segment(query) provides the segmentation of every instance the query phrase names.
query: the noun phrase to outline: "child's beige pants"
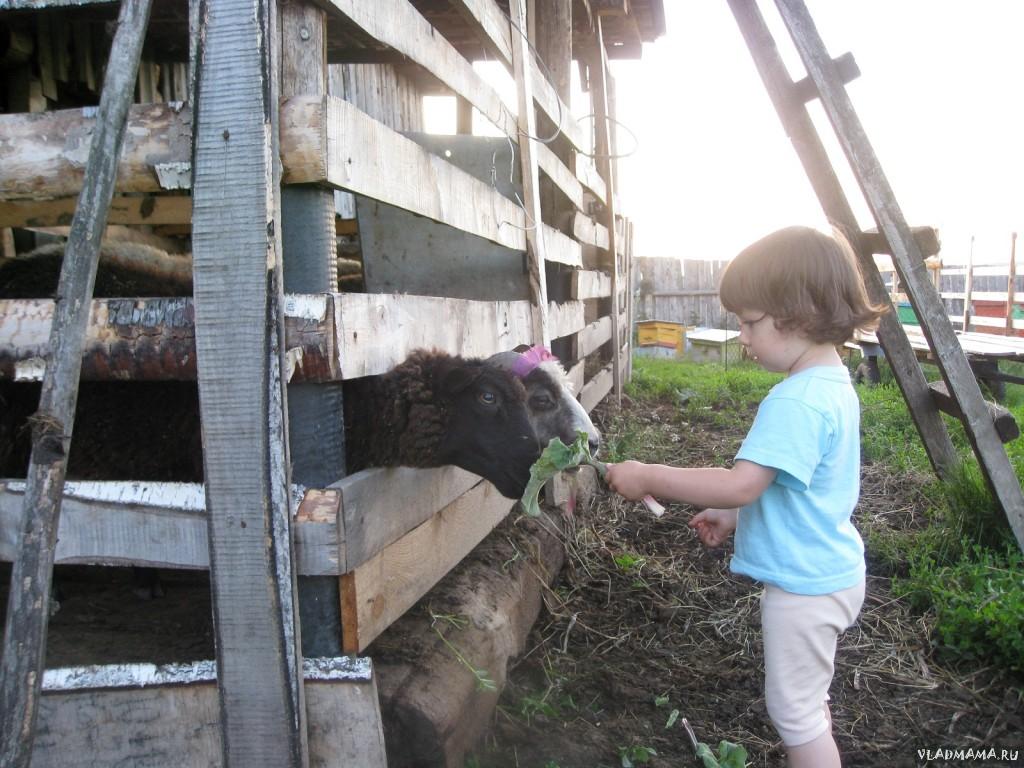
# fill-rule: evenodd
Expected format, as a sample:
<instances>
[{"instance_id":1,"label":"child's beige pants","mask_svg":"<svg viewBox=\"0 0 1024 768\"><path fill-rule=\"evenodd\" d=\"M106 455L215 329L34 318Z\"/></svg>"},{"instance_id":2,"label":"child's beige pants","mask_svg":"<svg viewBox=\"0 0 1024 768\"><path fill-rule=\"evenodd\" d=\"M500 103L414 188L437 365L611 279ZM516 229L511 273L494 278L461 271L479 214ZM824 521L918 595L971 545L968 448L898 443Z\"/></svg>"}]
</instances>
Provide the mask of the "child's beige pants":
<instances>
[{"instance_id":1,"label":"child's beige pants","mask_svg":"<svg viewBox=\"0 0 1024 768\"><path fill-rule=\"evenodd\" d=\"M765 694L768 713L776 729L787 747L799 746L813 740L829 729L825 706L834 670L834 661L838 635L853 624L864 602L865 584L862 580L858 585L831 594L810 596L790 593L771 585L766 586L761 598L761 610L765 663Z\"/></svg>"}]
</instances>

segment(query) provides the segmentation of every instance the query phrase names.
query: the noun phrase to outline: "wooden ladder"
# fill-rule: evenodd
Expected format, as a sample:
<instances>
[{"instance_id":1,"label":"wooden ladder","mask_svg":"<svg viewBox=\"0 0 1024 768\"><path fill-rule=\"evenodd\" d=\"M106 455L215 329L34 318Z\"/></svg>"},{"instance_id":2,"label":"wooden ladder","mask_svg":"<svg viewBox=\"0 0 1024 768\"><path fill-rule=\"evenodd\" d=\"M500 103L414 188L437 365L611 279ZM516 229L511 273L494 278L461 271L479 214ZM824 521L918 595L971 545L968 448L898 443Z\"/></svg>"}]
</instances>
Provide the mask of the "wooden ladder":
<instances>
[{"instance_id":1,"label":"wooden ladder","mask_svg":"<svg viewBox=\"0 0 1024 768\"><path fill-rule=\"evenodd\" d=\"M772 36L754 0L728 1L766 88L828 219L845 233L856 250L872 300L892 304L872 255L872 250L860 229L806 108L806 102L817 97L822 104L880 231L887 242L894 264L919 321L989 487L1005 513L1020 547L1024 550L1024 494L1001 441L974 374L957 339L937 291L928 276L921 249L913 237L843 84L859 74L849 54L834 61L828 54L803 0L775 0L776 6L809 75L800 82L791 81ZM936 473L948 478L958 461L936 403L897 314L890 311L882 320L877 334Z\"/></svg>"}]
</instances>

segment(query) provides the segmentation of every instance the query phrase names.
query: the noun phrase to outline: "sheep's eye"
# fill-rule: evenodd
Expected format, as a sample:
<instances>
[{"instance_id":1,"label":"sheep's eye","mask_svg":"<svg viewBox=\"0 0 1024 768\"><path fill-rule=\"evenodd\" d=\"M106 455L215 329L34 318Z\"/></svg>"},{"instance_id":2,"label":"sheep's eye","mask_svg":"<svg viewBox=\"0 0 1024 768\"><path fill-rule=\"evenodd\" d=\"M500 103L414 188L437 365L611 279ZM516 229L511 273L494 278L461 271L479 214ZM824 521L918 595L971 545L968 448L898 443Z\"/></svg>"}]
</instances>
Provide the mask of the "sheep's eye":
<instances>
[{"instance_id":1,"label":"sheep's eye","mask_svg":"<svg viewBox=\"0 0 1024 768\"><path fill-rule=\"evenodd\" d=\"M492 406L496 404L497 400L496 395L492 392L484 390L478 393L477 398L480 403L487 406Z\"/></svg>"},{"instance_id":2,"label":"sheep's eye","mask_svg":"<svg viewBox=\"0 0 1024 768\"><path fill-rule=\"evenodd\" d=\"M552 397L546 393L544 393L535 395L530 398L529 404L532 409L539 410L548 410L554 407L555 403Z\"/></svg>"}]
</instances>

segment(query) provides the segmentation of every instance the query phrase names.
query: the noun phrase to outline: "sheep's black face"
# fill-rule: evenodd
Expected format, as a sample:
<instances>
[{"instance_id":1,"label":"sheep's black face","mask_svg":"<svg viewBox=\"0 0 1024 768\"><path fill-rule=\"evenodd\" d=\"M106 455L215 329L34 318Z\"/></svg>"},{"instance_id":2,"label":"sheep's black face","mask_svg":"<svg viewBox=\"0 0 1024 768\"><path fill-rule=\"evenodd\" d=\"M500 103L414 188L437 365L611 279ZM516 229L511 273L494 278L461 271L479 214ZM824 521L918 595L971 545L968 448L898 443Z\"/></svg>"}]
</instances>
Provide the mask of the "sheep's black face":
<instances>
[{"instance_id":1,"label":"sheep's black face","mask_svg":"<svg viewBox=\"0 0 1024 768\"><path fill-rule=\"evenodd\" d=\"M529 480L531 466L540 455L540 448L530 423L522 385L507 372L481 362L468 365L464 363L444 373L441 387L448 415L447 429L441 441L439 457L443 463L450 463L486 478L507 498L521 497Z\"/></svg>"}]
</instances>

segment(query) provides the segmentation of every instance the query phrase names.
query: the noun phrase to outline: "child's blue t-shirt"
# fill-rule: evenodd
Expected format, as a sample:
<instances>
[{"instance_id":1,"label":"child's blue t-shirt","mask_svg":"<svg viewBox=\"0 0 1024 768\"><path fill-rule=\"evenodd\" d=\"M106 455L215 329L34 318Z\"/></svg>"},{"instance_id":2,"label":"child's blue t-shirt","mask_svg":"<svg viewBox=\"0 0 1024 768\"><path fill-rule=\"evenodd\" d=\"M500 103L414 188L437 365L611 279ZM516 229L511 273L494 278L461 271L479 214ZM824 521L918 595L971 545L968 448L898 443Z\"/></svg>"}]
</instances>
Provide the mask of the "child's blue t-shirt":
<instances>
[{"instance_id":1,"label":"child's blue t-shirt","mask_svg":"<svg viewBox=\"0 0 1024 768\"><path fill-rule=\"evenodd\" d=\"M795 373L776 385L760 405L753 424L735 458L779 470L775 480L757 500L739 511L731 569L789 592L810 595L827 594L856 585L865 575L864 544L850 519L859 495L860 446L858 398L844 366L818 366Z\"/></svg>"}]
</instances>

